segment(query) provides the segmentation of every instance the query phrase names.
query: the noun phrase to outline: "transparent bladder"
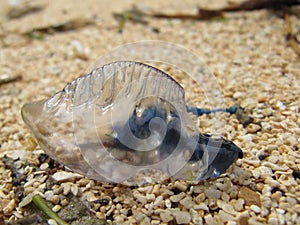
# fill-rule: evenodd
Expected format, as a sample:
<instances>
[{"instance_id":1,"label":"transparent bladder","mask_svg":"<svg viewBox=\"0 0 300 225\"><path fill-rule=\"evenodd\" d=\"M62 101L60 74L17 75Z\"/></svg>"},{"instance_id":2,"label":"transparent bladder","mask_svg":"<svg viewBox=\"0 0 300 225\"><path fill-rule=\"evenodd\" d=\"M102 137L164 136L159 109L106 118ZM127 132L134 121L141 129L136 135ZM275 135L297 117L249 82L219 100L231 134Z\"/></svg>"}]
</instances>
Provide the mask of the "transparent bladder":
<instances>
[{"instance_id":1,"label":"transparent bladder","mask_svg":"<svg viewBox=\"0 0 300 225\"><path fill-rule=\"evenodd\" d=\"M48 99L26 104L22 109L22 115L23 119L32 132L40 146L44 149L47 154L72 170L90 178L107 182L135 184L141 184L147 182L159 182L171 176L176 178L195 181L205 179L219 177L233 163L242 156L242 151L233 143L222 138L213 138L208 135L201 134L186 110L184 90L173 78L164 72L146 64L129 61L118 61L100 67L66 85L64 89Z\"/></svg>"}]
</instances>

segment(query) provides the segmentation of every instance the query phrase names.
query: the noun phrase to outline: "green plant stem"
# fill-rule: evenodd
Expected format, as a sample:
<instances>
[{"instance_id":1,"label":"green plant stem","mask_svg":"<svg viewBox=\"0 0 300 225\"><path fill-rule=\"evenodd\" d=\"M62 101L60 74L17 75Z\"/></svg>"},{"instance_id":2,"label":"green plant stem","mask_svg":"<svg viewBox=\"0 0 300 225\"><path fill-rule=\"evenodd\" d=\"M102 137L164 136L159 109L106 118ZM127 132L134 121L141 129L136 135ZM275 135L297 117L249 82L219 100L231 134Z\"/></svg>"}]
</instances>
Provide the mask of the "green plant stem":
<instances>
[{"instance_id":1,"label":"green plant stem","mask_svg":"<svg viewBox=\"0 0 300 225\"><path fill-rule=\"evenodd\" d=\"M59 224L57 225L68 225L70 224L66 222L59 217L56 213L51 210L44 200L40 195L35 195L32 200L35 205L50 218L54 220Z\"/></svg>"}]
</instances>

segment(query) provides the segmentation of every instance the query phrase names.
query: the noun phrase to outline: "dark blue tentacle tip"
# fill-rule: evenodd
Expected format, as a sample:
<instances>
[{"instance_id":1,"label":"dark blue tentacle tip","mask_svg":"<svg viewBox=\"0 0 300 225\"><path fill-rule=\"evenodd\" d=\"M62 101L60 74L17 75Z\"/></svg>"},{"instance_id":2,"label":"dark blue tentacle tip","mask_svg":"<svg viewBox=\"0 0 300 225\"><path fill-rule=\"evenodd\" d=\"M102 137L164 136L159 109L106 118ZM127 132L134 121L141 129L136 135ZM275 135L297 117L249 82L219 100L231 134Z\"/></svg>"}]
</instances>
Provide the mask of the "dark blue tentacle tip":
<instances>
[{"instance_id":1,"label":"dark blue tentacle tip","mask_svg":"<svg viewBox=\"0 0 300 225\"><path fill-rule=\"evenodd\" d=\"M243 151L240 149L239 148L238 154L238 158L242 159L243 157Z\"/></svg>"}]
</instances>

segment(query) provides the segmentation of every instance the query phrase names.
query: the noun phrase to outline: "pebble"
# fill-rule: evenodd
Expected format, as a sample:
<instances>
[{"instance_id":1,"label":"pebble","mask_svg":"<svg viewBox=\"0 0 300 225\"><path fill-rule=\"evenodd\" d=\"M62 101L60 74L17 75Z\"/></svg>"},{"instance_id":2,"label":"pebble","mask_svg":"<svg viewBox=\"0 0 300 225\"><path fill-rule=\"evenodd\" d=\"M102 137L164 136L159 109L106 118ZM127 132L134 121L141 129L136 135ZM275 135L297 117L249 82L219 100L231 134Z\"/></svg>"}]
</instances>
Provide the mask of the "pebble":
<instances>
[{"instance_id":1,"label":"pebble","mask_svg":"<svg viewBox=\"0 0 300 225\"><path fill-rule=\"evenodd\" d=\"M279 225L280 224L278 218L275 216L270 215L268 220L268 224L271 225Z\"/></svg>"},{"instance_id":2,"label":"pebble","mask_svg":"<svg viewBox=\"0 0 300 225\"><path fill-rule=\"evenodd\" d=\"M256 179L260 178L264 178L269 177L273 175L273 172L271 168L269 167L264 166L260 166L256 168L255 168L252 173L253 173L253 175Z\"/></svg>"},{"instance_id":3,"label":"pebble","mask_svg":"<svg viewBox=\"0 0 300 225\"><path fill-rule=\"evenodd\" d=\"M247 187L241 187L240 192L239 190L238 196L240 199L244 199L245 201L245 205L249 206L254 205L261 206L260 199L260 195L254 191L250 189Z\"/></svg>"},{"instance_id":4,"label":"pebble","mask_svg":"<svg viewBox=\"0 0 300 225\"><path fill-rule=\"evenodd\" d=\"M134 194L133 195L140 203L145 204L147 203L147 199L146 196L145 196L141 194L137 191L136 191L132 193Z\"/></svg>"},{"instance_id":5,"label":"pebble","mask_svg":"<svg viewBox=\"0 0 300 225\"><path fill-rule=\"evenodd\" d=\"M298 201L297 200L297 199L290 196L287 196L286 201L287 199L287 201L291 206L296 205Z\"/></svg>"},{"instance_id":6,"label":"pebble","mask_svg":"<svg viewBox=\"0 0 300 225\"><path fill-rule=\"evenodd\" d=\"M216 185L221 191L226 191L230 189L232 186L231 180L229 179L223 179L225 180L221 183L217 182ZM224 193L226 192L222 192Z\"/></svg>"},{"instance_id":7,"label":"pebble","mask_svg":"<svg viewBox=\"0 0 300 225\"><path fill-rule=\"evenodd\" d=\"M149 219L146 215L143 220L138 224L143 225L150 225L151 224L150 221L150 217Z\"/></svg>"},{"instance_id":8,"label":"pebble","mask_svg":"<svg viewBox=\"0 0 300 225\"><path fill-rule=\"evenodd\" d=\"M226 222L234 220L235 218L234 216L222 210L220 210L218 215L221 219L223 223L227 223Z\"/></svg>"},{"instance_id":9,"label":"pebble","mask_svg":"<svg viewBox=\"0 0 300 225\"><path fill-rule=\"evenodd\" d=\"M262 196L261 199L261 205L266 208L267 208L267 209L272 207L272 199L271 201L270 197L266 196Z\"/></svg>"},{"instance_id":10,"label":"pebble","mask_svg":"<svg viewBox=\"0 0 300 225\"><path fill-rule=\"evenodd\" d=\"M204 203L203 202L197 205L194 205L193 209L194 208L196 210L203 210L209 212L209 210L208 206Z\"/></svg>"},{"instance_id":11,"label":"pebble","mask_svg":"<svg viewBox=\"0 0 300 225\"><path fill-rule=\"evenodd\" d=\"M207 198L212 199L220 199L220 198L222 194L222 192L218 190L214 189L209 189L205 190L205 196L206 194Z\"/></svg>"},{"instance_id":12,"label":"pebble","mask_svg":"<svg viewBox=\"0 0 300 225\"><path fill-rule=\"evenodd\" d=\"M67 199L63 199L61 202L61 205L64 206L68 205L69 201Z\"/></svg>"},{"instance_id":13,"label":"pebble","mask_svg":"<svg viewBox=\"0 0 300 225\"><path fill-rule=\"evenodd\" d=\"M77 185L72 185L71 188L71 193L75 196L77 196L79 193L79 189Z\"/></svg>"},{"instance_id":14,"label":"pebble","mask_svg":"<svg viewBox=\"0 0 300 225\"><path fill-rule=\"evenodd\" d=\"M253 139L252 134L247 134L245 135L239 136L239 139L243 141L244 143L248 143L252 142Z\"/></svg>"},{"instance_id":15,"label":"pebble","mask_svg":"<svg viewBox=\"0 0 300 225\"><path fill-rule=\"evenodd\" d=\"M192 208L191 207L189 211L192 217L192 220L193 224L201 225L203 224L203 220L202 219L198 213L197 211Z\"/></svg>"},{"instance_id":16,"label":"pebble","mask_svg":"<svg viewBox=\"0 0 300 225\"><path fill-rule=\"evenodd\" d=\"M55 205L52 209L52 211L57 212L61 209L61 206L59 205Z\"/></svg>"},{"instance_id":17,"label":"pebble","mask_svg":"<svg viewBox=\"0 0 300 225\"><path fill-rule=\"evenodd\" d=\"M163 197L162 196L158 196L153 203L153 206L159 206L162 202L163 201Z\"/></svg>"},{"instance_id":18,"label":"pebble","mask_svg":"<svg viewBox=\"0 0 300 225\"><path fill-rule=\"evenodd\" d=\"M49 164L48 163L44 163L40 165L40 169L43 170L47 170L45 169L49 168Z\"/></svg>"},{"instance_id":19,"label":"pebble","mask_svg":"<svg viewBox=\"0 0 300 225\"><path fill-rule=\"evenodd\" d=\"M159 225L160 223L160 221L158 220L151 220L151 225Z\"/></svg>"},{"instance_id":20,"label":"pebble","mask_svg":"<svg viewBox=\"0 0 300 225\"><path fill-rule=\"evenodd\" d=\"M285 202L280 202L279 204L279 208L287 211L287 210L291 209L291 205L289 203Z\"/></svg>"},{"instance_id":21,"label":"pebble","mask_svg":"<svg viewBox=\"0 0 300 225\"><path fill-rule=\"evenodd\" d=\"M271 188L275 188L280 186L279 182L275 180L271 177L267 177L264 182L270 186Z\"/></svg>"},{"instance_id":22,"label":"pebble","mask_svg":"<svg viewBox=\"0 0 300 225\"><path fill-rule=\"evenodd\" d=\"M260 166L260 160L256 159L255 160L251 159L245 159L247 158L243 159L244 164L245 163L253 166L256 167Z\"/></svg>"},{"instance_id":23,"label":"pebble","mask_svg":"<svg viewBox=\"0 0 300 225\"><path fill-rule=\"evenodd\" d=\"M76 183L80 186L86 186L89 182L89 180L84 178L81 179Z\"/></svg>"},{"instance_id":24,"label":"pebble","mask_svg":"<svg viewBox=\"0 0 300 225\"><path fill-rule=\"evenodd\" d=\"M225 203L222 207L223 210L225 210L223 211L232 215L235 215L236 213L236 211L235 211L233 206L229 204L227 204Z\"/></svg>"},{"instance_id":25,"label":"pebble","mask_svg":"<svg viewBox=\"0 0 300 225\"><path fill-rule=\"evenodd\" d=\"M242 92L235 92L232 97L236 99L238 99L244 96L244 93Z\"/></svg>"},{"instance_id":26,"label":"pebble","mask_svg":"<svg viewBox=\"0 0 300 225\"><path fill-rule=\"evenodd\" d=\"M248 224L249 216L249 215L247 211L246 212L239 215L237 219L237 224L240 225L248 225L249 223Z\"/></svg>"},{"instance_id":27,"label":"pebble","mask_svg":"<svg viewBox=\"0 0 300 225\"><path fill-rule=\"evenodd\" d=\"M23 198L23 200L19 203L19 207L24 207L32 202L32 200L34 195L35 194L31 193L27 195Z\"/></svg>"},{"instance_id":28,"label":"pebble","mask_svg":"<svg viewBox=\"0 0 300 225\"><path fill-rule=\"evenodd\" d=\"M79 40L72 40L70 44L71 48L69 51L69 55L73 57L77 57L84 60L87 60L88 58L89 49L88 48L84 48L82 44Z\"/></svg>"},{"instance_id":29,"label":"pebble","mask_svg":"<svg viewBox=\"0 0 300 225\"><path fill-rule=\"evenodd\" d=\"M13 199L9 201L8 200L7 204L3 204L3 202L5 202L3 199L2 203L2 211L4 215L10 215L16 206L16 202L15 199Z\"/></svg>"},{"instance_id":30,"label":"pebble","mask_svg":"<svg viewBox=\"0 0 300 225\"><path fill-rule=\"evenodd\" d=\"M205 188L204 187L200 185L196 185L195 187L194 185L194 193L199 194L204 192Z\"/></svg>"},{"instance_id":31,"label":"pebble","mask_svg":"<svg viewBox=\"0 0 300 225\"><path fill-rule=\"evenodd\" d=\"M173 202L178 202L187 195L183 192L182 192L180 193L179 194L170 196L170 200Z\"/></svg>"},{"instance_id":32,"label":"pebble","mask_svg":"<svg viewBox=\"0 0 300 225\"><path fill-rule=\"evenodd\" d=\"M168 199L165 200L165 205L167 208L171 208L172 206L172 204L170 200Z\"/></svg>"},{"instance_id":33,"label":"pebble","mask_svg":"<svg viewBox=\"0 0 300 225\"><path fill-rule=\"evenodd\" d=\"M92 202L98 200L98 199L93 192L89 191L86 193L86 200L90 202Z\"/></svg>"},{"instance_id":34,"label":"pebble","mask_svg":"<svg viewBox=\"0 0 300 225\"><path fill-rule=\"evenodd\" d=\"M63 193L64 195L68 195L69 194L71 190L71 187L72 183L71 185L68 181L67 183L62 183L61 185L63 189Z\"/></svg>"},{"instance_id":35,"label":"pebble","mask_svg":"<svg viewBox=\"0 0 300 225\"><path fill-rule=\"evenodd\" d=\"M181 200L180 199L180 204L182 205L187 209L188 209L192 208L195 204L192 199L192 197L188 196L186 196L186 197Z\"/></svg>"},{"instance_id":36,"label":"pebble","mask_svg":"<svg viewBox=\"0 0 300 225\"><path fill-rule=\"evenodd\" d=\"M230 198L230 197L226 192L222 192L222 194L221 199L226 202L229 202Z\"/></svg>"},{"instance_id":37,"label":"pebble","mask_svg":"<svg viewBox=\"0 0 300 225\"><path fill-rule=\"evenodd\" d=\"M154 194L146 194L146 198L148 201L152 201L156 199L154 198L156 198Z\"/></svg>"},{"instance_id":38,"label":"pebble","mask_svg":"<svg viewBox=\"0 0 300 225\"><path fill-rule=\"evenodd\" d=\"M48 221L48 225L58 225L56 221L52 219L49 219Z\"/></svg>"},{"instance_id":39,"label":"pebble","mask_svg":"<svg viewBox=\"0 0 300 225\"><path fill-rule=\"evenodd\" d=\"M114 217L114 222L118 224L121 223L125 222L124 221L124 217L120 215L118 215Z\"/></svg>"},{"instance_id":40,"label":"pebble","mask_svg":"<svg viewBox=\"0 0 300 225\"><path fill-rule=\"evenodd\" d=\"M184 184L178 181L176 181L174 185L174 187L183 192L185 192L187 188L188 187Z\"/></svg>"},{"instance_id":41,"label":"pebble","mask_svg":"<svg viewBox=\"0 0 300 225\"><path fill-rule=\"evenodd\" d=\"M213 218L211 214L209 214L205 216L204 219L207 225L216 225L216 223L215 223Z\"/></svg>"},{"instance_id":42,"label":"pebble","mask_svg":"<svg viewBox=\"0 0 300 225\"><path fill-rule=\"evenodd\" d=\"M225 225L236 225L236 222L234 221L227 221L229 222Z\"/></svg>"},{"instance_id":43,"label":"pebble","mask_svg":"<svg viewBox=\"0 0 300 225\"><path fill-rule=\"evenodd\" d=\"M153 189L152 186L146 186L144 187L139 187L137 190L142 193L148 194L151 193L152 189Z\"/></svg>"},{"instance_id":44,"label":"pebble","mask_svg":"<svg viewBox=\"0 0 300 225\"><path fill-rule=\"evenodd\" d=\"M256 205L251 205L250 208L253 212L257 213L257 214L261 212L261 208Z\"/></svg>"},{"instance_id":45,"label":"pebble","mask_svg":"<svg viewBox=\"0 0 300 225\"><path fill-rule=\"evenodd\" d=\"M177 224L187 224L191 222L191 216L189 212L183 211L177 211L173 212L173 214L176 220Z\"/></svg>"},{"instance_id":46,"label":"pebble","mask_svg":"<svg viewBox=\"0 0 300 225\"><path fill-rule=\"evenodd\" d=\"M164 193L163 191L164 194L169 196L174 195L174 192L168 189L164 189Z\"/></svg>"},{"instance_id":47,"label":"pebble","mask_svg":"<svg viewBox=\"0 0 300 225\"><path fill-rule=\"evenodd\" d=\"M265 122L261 122L262 131L265 132L267 132L271 130L272 129L272 125L269 123Z\"/></svg>"},{"instance_id":48,"label":"pebble","mask_svg":"<svg viewBox=\"0 0 300 225\"><path fill-rule=\"evenodd\" d=\"M195 199L196 203L199 203L197 204L204 202L205 198L205 193L201 193L197 195Z\"/></svg>"},{"instance_id":49,"label":"pebble","mask_svg":"<svg viewBox=\"0 0 300 225\"><path fill-rule=\"evenodd\" d=\"M63 171L59 171L52 175L52 178L59 182L68 181L80 178L84 177L83 176L79 174L70 172Z\"/></svg>"},{"instance_id":50,"label":"pebble","mask_svg":"<svg viewBox=\"0 0 300 225\"><path fill-rule=\"evenodd\" d=\"M160 193L160 184L155 184L152 190L152 194L156 195L157 197Z\"/></svg>"},{"instance_id":51,"label":"pebble","mask_svg":"<svg viewBox=\"0 0 300 225\"><path fill-rule=\"evenodd\" d=\"M296 212L300 214L300 204L295 204L297 205L293 205L292 209Z\"/></svg>"},{"instance_id":52,"label":"pebble","mask_svg":"<svg viewBox=\"0 0 300 225\"><path fill-rule=\"evenodd\" d=\"M261 126L260 126L256 124L252 123L247 126L247 131L250 133L256 133L261 130Z\"/></svg>"},{"instance_id":53,"label":"pebble","mask_svg":"<svg viewBox=\"0 0 300 225\"><path fill-rule=\"evenodd\" d=\"M60 188L60 186L55 184L55 186L54 184L51 188L53 192L53 194L58 194L62 193L62 189L63 190L61 186Z\"/></svg>"},{"instance_id":54,"label":"pebble","mask_svg":"<svg viewBox=\"0 0 300 225\"><path fill-rule=\"evenodd\" d=\"M51 202L56 205L59 203L60 199L61 198L57 195L53 195L51 198Z\"/></svg>"},{"instance_id":55,"label":"pebble","mask_svg":"<svg viewBox=\"0 0 300 225\"><path fill-rule=\"evenodd\" d=\"M160 214L160 217L163 222L168 222L174 219L173 218L173 217L171 212L167 210L163 210Z\"/></svg>"}]
</instances>

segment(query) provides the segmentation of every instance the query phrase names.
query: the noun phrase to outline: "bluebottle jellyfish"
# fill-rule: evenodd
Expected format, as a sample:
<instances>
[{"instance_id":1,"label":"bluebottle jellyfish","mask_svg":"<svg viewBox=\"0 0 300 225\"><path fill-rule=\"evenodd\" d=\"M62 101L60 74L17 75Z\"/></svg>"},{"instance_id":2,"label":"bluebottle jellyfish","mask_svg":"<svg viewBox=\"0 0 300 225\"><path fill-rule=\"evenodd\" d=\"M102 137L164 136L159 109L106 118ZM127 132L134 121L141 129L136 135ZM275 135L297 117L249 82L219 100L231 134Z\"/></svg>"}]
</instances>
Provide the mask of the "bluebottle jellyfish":
<instances>
[{"instance_id":1,"label":"bluebottle jellyfish","mask_svg":"<svg viewBox=\"0 0 300 225\"><path fill-rule=\"evenodd\" d=\"M175 178L195 181L217 177L224 173L237 159L243 157L243 151L232 142L223 138L215 138L200 132L188 113L197 108L186 107L184 90L172 77L160 70L144 63L131 61L117 61L98 68L66 85L64 89L48 99L25 104L22 109L22 116L25 123L29 127L41 148L51 157L72 170L93 179L113 183L131 181L136 184L137 177L149 177L148 182L157 182L171 176Z\"/></svg>"}]
</instances>

